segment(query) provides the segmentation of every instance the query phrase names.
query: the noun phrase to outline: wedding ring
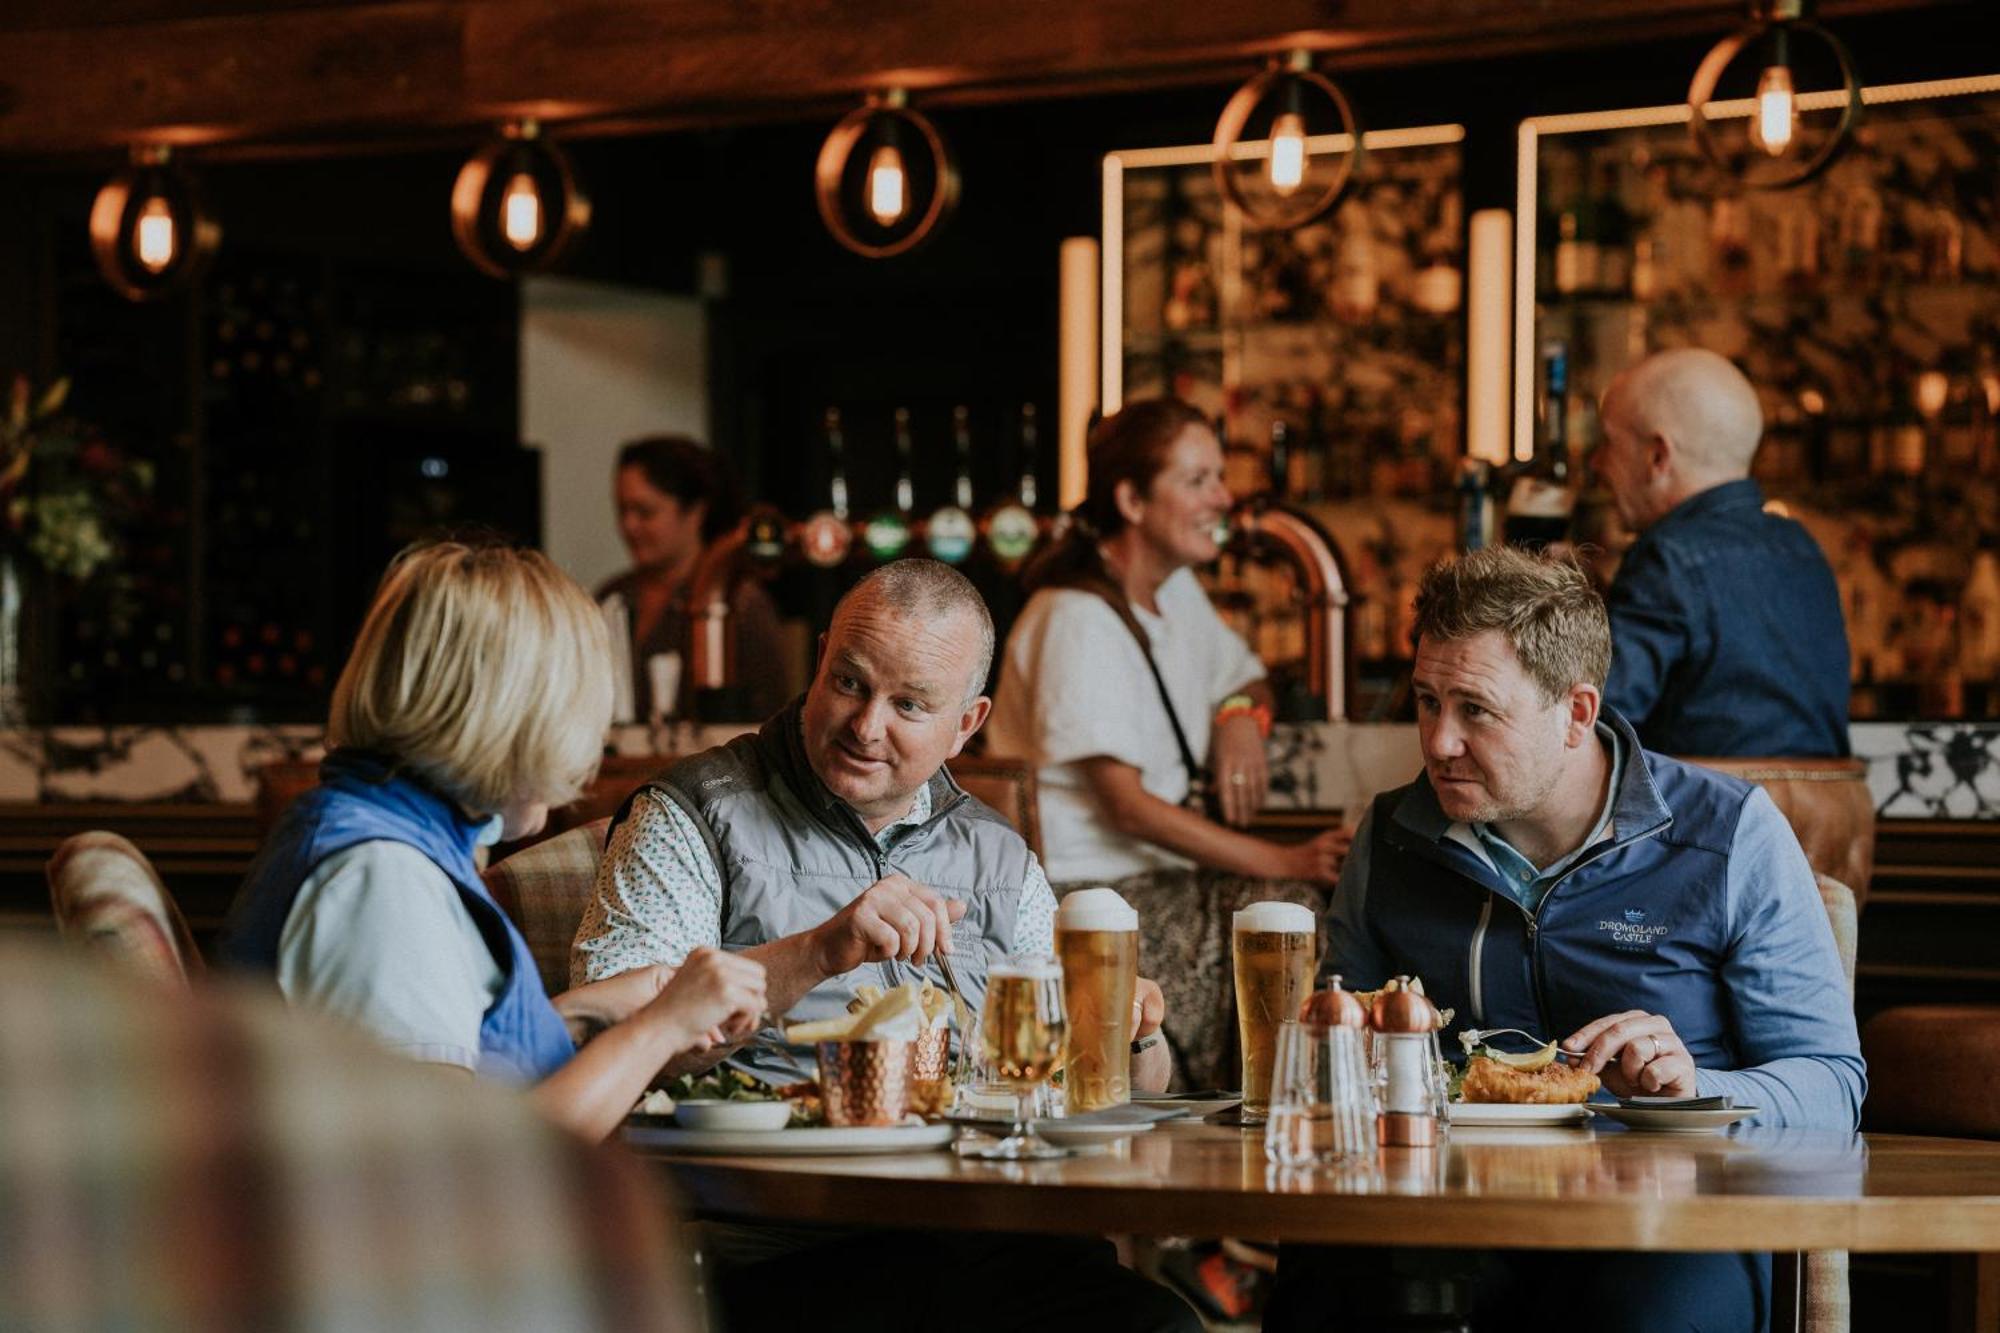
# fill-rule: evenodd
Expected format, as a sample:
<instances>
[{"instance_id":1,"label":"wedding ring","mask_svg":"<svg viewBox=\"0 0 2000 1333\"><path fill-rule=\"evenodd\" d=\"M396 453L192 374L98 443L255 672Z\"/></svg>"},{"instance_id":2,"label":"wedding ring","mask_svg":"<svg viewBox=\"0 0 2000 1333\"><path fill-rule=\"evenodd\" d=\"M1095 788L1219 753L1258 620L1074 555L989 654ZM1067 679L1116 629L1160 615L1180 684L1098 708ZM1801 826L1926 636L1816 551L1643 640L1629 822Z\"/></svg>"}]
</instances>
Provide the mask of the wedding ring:
<instances>
[{"instance_id":1,"label":"wedding ring","mask_svg":"<svg viewBox=\"0 0 2000 1333\"><path fill-rule=\"evenodd\" d=\"M1660 1057L1662 1050L1661 1044L1657 1036L1649 1035L1649 1040L1652 1045L1652 1053L1647 1063L1655 1061Z\"/></svg>"},{"instance_id":2,"label":"wedding ring","mask_svg":"<svg viewBox=\"0 0 2000 1333\"><path fill-rule=\"evenodd\" d=\"M1241 785L1247 783L1247 778L1245 774L1241 773L1234 773L1229 776L1228 781L1233 785Z\"/></svg>"}]
</instances>

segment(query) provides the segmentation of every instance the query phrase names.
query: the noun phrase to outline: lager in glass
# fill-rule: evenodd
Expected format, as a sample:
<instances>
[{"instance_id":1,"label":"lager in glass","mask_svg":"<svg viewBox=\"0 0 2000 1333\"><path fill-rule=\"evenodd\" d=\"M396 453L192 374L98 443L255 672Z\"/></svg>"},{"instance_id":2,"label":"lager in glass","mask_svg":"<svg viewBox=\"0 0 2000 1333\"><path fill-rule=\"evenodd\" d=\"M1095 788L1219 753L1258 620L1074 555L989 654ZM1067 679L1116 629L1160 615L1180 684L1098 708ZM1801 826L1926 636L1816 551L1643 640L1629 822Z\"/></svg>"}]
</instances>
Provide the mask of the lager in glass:
<instances>
[{"instance_id":1,"label":"lager in glass","mask_svg":"<svg viewBox=\"0 0 2000 1333\"><path fill-rule=\"evenodd\" d=\"M1068 1109L1076 1114L1130 1101L1130 1045L1133 1034L1132 1012L1138 971L1138 920L1136 912L1113 889L1093 888L1070 893L1063 900L1055 921L1056 950L1062 966L1069 1026L1065 1063L1065 1096Z\"/></svg>"},{"instance_id":2,"label":"lager in glass","mask_svg":"<svg viewBox=\"0 0 2000 1333\"><path fill-rule=\"evenodd\" d=\"M1293 903L1263 902L1236 912L1233 919L1233 962L1239 1025L1244 1098L1243 1120L1260 1124L1268 1112L1278 1027L1284 1022L1297 1020L1303 1003L1310 992L1315 960L1315 919L1310 909Z\"/></svg>"}]
</instances>

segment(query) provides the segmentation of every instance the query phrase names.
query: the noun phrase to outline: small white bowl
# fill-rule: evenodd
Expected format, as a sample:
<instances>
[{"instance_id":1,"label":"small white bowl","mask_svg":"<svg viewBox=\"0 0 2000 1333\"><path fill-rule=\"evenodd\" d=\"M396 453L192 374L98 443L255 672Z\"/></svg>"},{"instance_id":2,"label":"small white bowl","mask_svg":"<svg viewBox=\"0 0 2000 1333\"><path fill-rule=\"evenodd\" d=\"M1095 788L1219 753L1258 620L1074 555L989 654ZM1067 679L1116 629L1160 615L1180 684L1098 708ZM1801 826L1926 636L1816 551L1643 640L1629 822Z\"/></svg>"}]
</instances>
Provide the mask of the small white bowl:
<instances>
[{"instance_id":1,"label":"small white bowl","mask_svg":"<svg viewBox=\"0 0 2000 1333\"><path fill-rule=\"evenodd\" d=\"M791 1115L790 1103L782 1101L737 1101L712 1099L708 1100L681 1100L676 1103L675 1118L679 1125L687 1129L740 1131L759 1130L780 1130L786 1127Z\"/></svg>"}]
</instances>

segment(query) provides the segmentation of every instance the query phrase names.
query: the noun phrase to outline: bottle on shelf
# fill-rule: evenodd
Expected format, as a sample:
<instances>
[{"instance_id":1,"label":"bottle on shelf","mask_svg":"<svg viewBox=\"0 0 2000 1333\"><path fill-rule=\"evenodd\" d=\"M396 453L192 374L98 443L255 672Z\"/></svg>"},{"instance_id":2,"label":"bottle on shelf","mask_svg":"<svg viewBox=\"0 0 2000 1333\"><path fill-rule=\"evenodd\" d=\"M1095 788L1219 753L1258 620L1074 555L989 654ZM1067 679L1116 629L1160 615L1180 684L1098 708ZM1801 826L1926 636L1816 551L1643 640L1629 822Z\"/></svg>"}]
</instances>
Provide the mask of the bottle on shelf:
<instances>
[{"instance_id":1,"label":"bottle on shelf","mask_svg":"<svg viewBox=\"0 0 2000 1333\"><path fill-rule=\"evenodd\" d=\"M953 502L933 512L924 525L925 545L932 557L947 564L958 565L969 556L977 542L977 528L971 514L974 498L970 467L971 445L968 409L961 404L953 409L953 430L956 467Z\"/></svg>"},{"instance_id":2,"label":"bottle on shelf","mask_svg":"<svg viewBox=\"0 0 2000 1333\"><path fill-rule=\"evenodd\" d=\"M844 466L844 435L839 408L829 406L823 418L825 445L830 461L829 508L815 512L800 525L798 540L802 554L809 564L824 569L836 568L847 560L852 547L853 531L849 513L849 498Z\"/></svg>"},{"instance_id":3,"label":"bottle on shelf","mask_svg":"<svg viewBox=\"0 0 2000 1333\"><path fill-rule=\"evenodd\" d=\"M1540 546L1567 539L1576 500L1572 487L1568 433L1568 348L1561 340L1550 340L1543 348L1539 424L1540 443L1533 460L1512 478L1507 501L1504 536L1509 544Z\"/></svg>"}]
</instances>

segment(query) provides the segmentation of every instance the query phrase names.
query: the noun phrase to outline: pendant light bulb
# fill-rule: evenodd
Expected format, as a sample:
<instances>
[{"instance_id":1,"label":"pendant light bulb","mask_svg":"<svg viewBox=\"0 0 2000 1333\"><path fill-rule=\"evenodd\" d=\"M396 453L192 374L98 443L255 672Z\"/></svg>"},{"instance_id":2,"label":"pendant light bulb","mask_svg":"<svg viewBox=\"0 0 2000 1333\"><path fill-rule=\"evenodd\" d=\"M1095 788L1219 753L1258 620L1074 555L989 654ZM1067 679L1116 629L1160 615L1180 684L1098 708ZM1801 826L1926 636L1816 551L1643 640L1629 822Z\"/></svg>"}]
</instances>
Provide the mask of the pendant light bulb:
<instances>
[{"instance_id":1,"label":"pendant light bulb","mask_svg":"<svg viewBox=\"0 0 2000 1333\"><path fill-rule=\"evenodd\" d=\"M501 209L501 229L505 241L516 250L524 253L534 248L543 236L543 209L540 193L532 176L527 171L518 171L511 177L503 193Z\"/></svg>"},{"instance_id":2,"label":"pendant light bulb","mask_svg":"<svg viewBox=\"0 0 2000 1333\"><path fill-rule=\"evenodd\" d=\"M1751 121L1750 138L1755 145L1771 158L1781 157L1789 150L1796 136L1797 124L1797 109L1794 83L1790 69L1784 63L1773 63L1762 72L1756 91L1756 104Z\"/></svg>"},{"instance_id":3,"label":"pendant light bulb","mask_svg":"<svg viewBox=\"0 0 2000 1333\"><path fill-rule=\"evenodd\" d=\"M1271 131L1268 175L1272 187L1281 195L1291 195L1302 185L1305 175L1305 161L1307 153L1306 128L1303 117L1295 111L1287 111L1276 117Z\"/></svg>"},{"instance_id":4,"label":"pendant light bulb","mask_svg":"<svg viewBox=\"0 0 2000 1333\"><path fill-rule=\"evenodd\" d=\"M172 211L166 199L156 194L146 200L137 217L134 238L134 253L138 263L149 273L158 274L167 270L174 262L179 249L177 233Z\"/></svg>"},{"instance_id":5,"label":"pendant light bulb","mask_svg":"<svg viewBox=\"0 0 2000 1333\"><path fill-rule=\"evenodd\" d=\"M889 227L901 220L907 209L907 179L904 161L898 149L893 144L883 144L875 150L870 159L867 183L868 211L880 226Z\"/></svg>"}]
</instances>

